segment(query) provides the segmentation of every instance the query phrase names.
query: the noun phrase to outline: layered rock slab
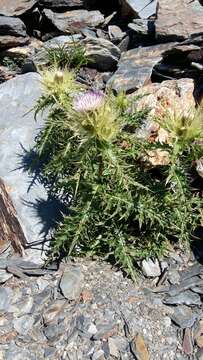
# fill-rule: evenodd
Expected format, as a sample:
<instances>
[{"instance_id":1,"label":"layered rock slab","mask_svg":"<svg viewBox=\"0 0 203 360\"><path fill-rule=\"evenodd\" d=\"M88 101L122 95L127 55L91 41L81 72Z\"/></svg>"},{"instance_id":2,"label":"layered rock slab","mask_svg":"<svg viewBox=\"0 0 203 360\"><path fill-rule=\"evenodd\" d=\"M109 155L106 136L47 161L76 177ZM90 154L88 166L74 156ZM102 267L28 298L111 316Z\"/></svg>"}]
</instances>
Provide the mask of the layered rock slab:
<instances>
[{"instance_id":1,"label":"layered rock slab","mask_svg":"<svg viewBox=\"0 0 203 360\"><path fill-rule=\"evenodd\" d=\"M84 29L86 27L94 27L98 26L104 22L104 16L98 11L76 10L68 11L61 13L56 13L49 9L45 9L43 12L43 16L51 22L59 31L64 32L70 33L77 32L80 30Z\"/></svg>"},{"instance_id":2,"label":"layered rock slab","mask_svg":"<svg viewBox=\"0 0 203 360\"><path fill-rule=\"evenodd\" d=\"M133 49L126 52L122 54L121 58L118 64L118 69L108 82L108 85L112 87L115 91L119 91L132 92L136 90L142 86L147 84L150 80L152 73L153 68L162 58L162 54L167 50L172 48L175 44L170 43L164 44L151 46L147 47Z\"/></svg>"},{"instance_id":3,"label":"layered rock slab","mask_svg":"<svg viewBox=\"0 0 203 360\"><path fill-rule=\"evenodd\" d=\"M9 16L20 16L24 14L26 12L30 10L37 4L37 0L1 0L0 3L0 15Z\"/></svg>"},{"instance_id":4,"label":"layered rock slab","mask_svg":"<svg viewBox=\"0 0 203 360\"><path fill-rule=\"evenodd\" d=\"M155 23L156 31L156 36L158 40L165 41L181 41L186 39L191 36L198 35L203 33L203 8L198 0L193 1L181 0L177 0L173 2L173 7L168 0L159 0L159 4L157 16L157 19Z\"/></svg>"},{"instance_id":5,"label":"layered rock slab","mask_svg":"<svg viewBox=\"0 0 203 360\"><path fill-rule=\"evenodd\" d=\"M29 151L33 146L35 137L40 127L43 123L43 119L39 117L38 122L34 121L34 117L33 112L30 112L41 94L40 81L40 76L35 73L30 73L18 76L0 85L0 106L1 110L0 127L0 175L9 189L9 194L13 202L19 220L28 243L41 240L43 239L44 235L43 231L44 227L41 216L43 212L43 204L45 204L47 199L47 195L43 185L35 184L29 189L31 183L31 179L26 170L29 159ZM28 253L36 261L41 261L40 255L40 251L32 250Z\"/></svg>"}]
</instances>

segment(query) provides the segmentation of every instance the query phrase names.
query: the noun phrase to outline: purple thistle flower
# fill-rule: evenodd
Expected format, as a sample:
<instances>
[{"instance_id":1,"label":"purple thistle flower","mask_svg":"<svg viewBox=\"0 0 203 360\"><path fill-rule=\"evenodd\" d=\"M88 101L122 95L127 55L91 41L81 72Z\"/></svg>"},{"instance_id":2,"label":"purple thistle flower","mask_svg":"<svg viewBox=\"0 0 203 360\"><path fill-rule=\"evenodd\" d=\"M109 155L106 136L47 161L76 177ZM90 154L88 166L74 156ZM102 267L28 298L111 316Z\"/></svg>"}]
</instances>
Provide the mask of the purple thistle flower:
<instances>
[{"instance_id":1,"label":"purple thistle flower","mask_svg":"<svg viewBox=\"0 0 203 360\"><path fill-rule=\"evenodd\" d=\"M81 94L74 99L73 106L74 110L78 112L87 112L96 110L96 109L102 105L104 100L104 96L105 96L103 92L99 91L90 90L83 94Z\"/></svg>"}]
</instances>

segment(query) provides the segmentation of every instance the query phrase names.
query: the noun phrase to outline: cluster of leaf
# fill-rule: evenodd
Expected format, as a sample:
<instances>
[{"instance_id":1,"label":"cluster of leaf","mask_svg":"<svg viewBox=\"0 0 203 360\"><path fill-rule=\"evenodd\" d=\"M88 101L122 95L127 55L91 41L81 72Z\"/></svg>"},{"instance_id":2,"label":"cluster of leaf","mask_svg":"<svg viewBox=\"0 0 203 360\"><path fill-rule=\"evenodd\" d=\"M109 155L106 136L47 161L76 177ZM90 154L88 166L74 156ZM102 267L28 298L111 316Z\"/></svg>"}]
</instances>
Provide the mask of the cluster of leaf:
<instances>
[{"instance_id":1,"label":"cluster of leaf","mask_svg":"<svg viewBox=\"0 0 203 360\"><path fill-rule=\"evenodd\" d=\"M135 268L137 260L152 256L157 256L163 252L168 241L188 241L194 228L200 223L202 201L198 191L192 185L192 162L199 158L203 155L203 148L196 140L203 136L202 117L200 113L185 117L174 118L174 122L170 116L163 121L171 137L171 144L154 143L139 139L135 133L146 116L146 111L129 110L130 104L122 93L117 98L109 92L103 105L91 114L79 113L73 110L72 101L78 87L72 75L63 74L62 78L56 74L52 73L48 81L45 73L44 82L45 91L36 107L36 113L48 107L49 112L45 125L36 140L36 150L40 159L43 163L42 172L47 184L50 184L49 191L60 198L67 206L70 215L64 217L63 223L58 226L53 240L52 257L59 257L65 255L98 255L112 260L125 270L131 277L135 279ZM158 148L166 150L169 154L170 162L166 165L155 168L147 168L142 160L147 151Z\"/></svg>"},{"instance_id":2,"label":"cluster of leaf","mask_svg":"<svg viewBox=\"0 0 203 360\"><path fill-rule=\"evenodd\" d=\"M72 67L76 70L78 70L83 66L87 65L88 60L85 52L85 48L79 43L81 42L75 41L73 37L72 40L69 44L59 45L56 47L47 47L45 50L45 56L49 65L50 66L54 66L62 69L67 68L71 69Z\"/></svg>"}]
</instances>

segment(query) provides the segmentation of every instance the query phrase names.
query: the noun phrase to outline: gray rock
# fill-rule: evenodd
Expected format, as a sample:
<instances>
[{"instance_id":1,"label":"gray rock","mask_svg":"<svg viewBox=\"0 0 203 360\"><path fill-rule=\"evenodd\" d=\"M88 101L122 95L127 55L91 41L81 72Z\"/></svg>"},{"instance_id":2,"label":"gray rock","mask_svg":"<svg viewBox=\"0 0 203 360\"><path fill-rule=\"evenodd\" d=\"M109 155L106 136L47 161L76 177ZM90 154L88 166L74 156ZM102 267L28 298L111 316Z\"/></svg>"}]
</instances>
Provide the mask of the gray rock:
<instances>
[{"instance_id":1,"label":"gray rock","mask_svg":"<svg viewBox=\"0 0 203 360\"><path fill-rule=\"evenodd\" d=\"M116 325L112 323L108 323L110 324L100 324L96 325L98 331L97 332L92 338L94 340L99 340L104 338L106 339L112 335L114 333L116 333Z\"/></svg>"},{"instance_id":2,"label":"gray rock","mask_svg":"<svg viewBox=\"0 0 203 360\"><path fill-rule=\"evenodd\" d=\"M0 284L3 284L4 283L12 277L12 274L9 273L5 271L1 270L0 271Z\"/></svg>"},{"instance_id":3,"label":"gray rock","mask_svg":"<svg viewBox=\"0 0 203 360\"><path fill-rule=\"evenodd\" d=\"M73 267L73 268L65 270L62 276L60 283L60 288L65 298L69 300L74 300L78 299L79 295L80 295L83 283L84 278L79 267Z\"/></svg>"},{"instance_id":4,"label":"gray rock","mask_svg":"<svg viewBox=\"0 0 203 360\"><path fill-rule=\"evenodd\" d=\"M95 351L92 357L92 360L102 360L100 359L104 358L104 351L102 350L97 350L99 351Z\"/></svg>"},{"instance_id":5,"label":"gray rock","mask_svg":"<svg viewBox=\"0 0 203 360\"><path fill-rule=\"evenodd\" d=\"M77 33L82 29L86 27L93 27L101 25L103 23L104 19L103 15L98 11L76 10L68 11L64 13L56 13L49 9L45 9L43 12L43 16L47 19L60 31L70 33Z\"/></svg>"},{"instance_id":6,"label":"gray rock","mask_svg":"<svg viewBox=\"0 0 203 360\"><path fill-rule=\"evenodd\" d=\"M33 155L30 151L34 143L34 139L40 127L43 123L43 119L39 116L38 121L34 121L34 114L30 111L33 107L41 94L40 76L34 73L30 73L18 76L0 85L0 103L1 113L0 136L0 155L1 159L0 168L0 176L11 189L10 195L14 204L17 214L25 235L28 242L38 241L44 239L44 223L39 216L38 208L46 204L47 198L47 193L42 185L33 183L33 187L29 187L32 179L25 170ZM39 263L42 262L40 247L39 250L26 250L27 258L30 258ZM45 216L50 210L46 207L43 214Z\"/></svg>"},{"instance_id":7,"label":"gray rock","mask_svg":"<svg viewBox=\"0 0 203 360\"><path fill-rule=\"evenodd\" d=\"M151 0L153 1L147 0L121 0L122 8L123 15L130 14L143 19L146 19L153 15L155 15L157 10L157 0Z\"/></svg>"},{"instance_id":8,"label":"gray rock","mask_svg":"<svg viewBox=\"0 0 203 360\"><path fill-rule=\"evenodd\" d=\"M10 305L12 298L12 290L9 288L0 288L0 311L7 311Z\"/></svg>"},{"instance_id":9,"label":"gray rock","mask_svg":"<svg viewBox=\"0 0 203 360\"><path fill-rule=\"evenodd\" d=\"M49 281L45 279L41 278L40 278L35 282L37 282L37 286L38 286L40 292L44 290L49 284Z\"/></svg>"},{"instance_id":10,"label":"gray rock","mask_svg":"<svg viewBox=\"0 0 203 360\"><path fill-rule=\"evenodd\" d=\"M24 0L1 0L0 9L0 15L9 16L20 16L27 12L27 11L32 9L37 2L37 0L28 0L30 1Z\"/></svg>"},{"instance_id":11,"label":"gray rock","mask_svg":"<svg viewBox=\"0 0 203 360\"><path fill-rule=\"evenodd\" d=\"M180 0L176 0L173 4L174 5L169 7L168 0L159 0L159 4L157 18L155 26L156 26L156 35L157 39L167 41L179 41L187 39L188 37L203 34L203 21L202 23L203 15L203 8L199 1L194 1L188 2Z\"/></svg>"},{"instance_id":12,"label":"gray rock","mask_svg":"<svg viewBox=\"0 0 203 360\"><path fill-rule=\"evenodd\" d=\"M168 293L170 296L174 296L180 294L180 293L189 289L195 286L202 286L203 284L203 279L201 279L197 276L194 276L194 277L186 279L186 280L181 281L179 285L171 285L169 290Z\"/></svg>"},{"instance_id":13,"label":"gray rock","mask_svg":"<svg viewBox=\"0 0 203 360\"><path fill-rule=\"evenodd\" d=\"M125 37L126 33L121 30L118 26L114 25L110 25L109 27L108 25L108 30L109 36L111 40L116 42L120 41Z\"/></svg>"},{"instance_id":14,"label":"gray rock","mask_svg":"<svg viewBox=\"0 0 203 360\"><path fill-rule=\"evenodd\" d=\"M197 318L197 314L194 313L191 309L186 306L182 305L184 306L180 306L176 307L173 314L169 315L170 316L172 321L180 327L183 328L188 328L192 327Z\"/></svg>"},{"instance_id":15,"label":"gray rock","mask_svg":"<svg viewBox=\"0 0 203 360\"><path fill-rule=\"evenodd\" d=\"M9 308L9 312L15 313L15 316L20 317L26 314L30 314L33 306L33 297L29 296L25 297L24 296L21 300L16 303L12 304Z\"/></svg>"},{"instance_id":16,"label":"gray rock","mask_svg":"<svg viewBox=\"0 0 203 360\"><path fill-rule=\"evenodd\" d=\"M45 303L49 302L48 301L51 297L52 292L50 287L46 287L41 293L37 294L34 298L34 302L36 306L37 310L39 310L40 311Z\"/></svg>"},{"instance_id":17,"label":"gray rock","mask_svg":"<svg viewBox=\"0 0 203 360\"><path fill-rule=\"evenodd\" d=\"M52 304L44 311L43 316L44 323L46 326L52 324L52 323L56 323L58 320L59 315L63 310L66 303L66 301L64 300L57 300Z\"/></svg>"},{"instance_id":18,"label":"gray rock","mask_svg":"<svg viewBox=\"0 0 203 360\"><path fill-rule=\"evenodd\" d=\"M150 33L149 28L150 30L149 24L149 20L136 19L135 18L133 22L128 24L128 27L135 32L135 34L140 36L140 35L145 37L149 35Z\"/></svg>"},{"instance_id":19,"label":"gray rock","mask_svg":"<svg viewBox=\"0 0 203 360\"><path fill-rule=\"evenodd\" d=\"M150 277L157 277L161 275L161 271L160 267L159 262L157 259L154 261L151 259L147 259L149 260L143 260L142 263L142 270L145 276Z\"/></svg>"},{"instance_id":20,"label":"gray rock","mask_svg":"<svg viewBox=\"0 0 203 360\"><path fill-rule=\"evenodd\" d=\"M164 304L171 305L187 305L189 306L194 305L201 306L202 304L200 297L198 294L196 294L190 290L188 290L186 291L181 293L175 296L171 296L167 297L163 300Z\"/></svg>"},{"instance_id":21,"label":"gray rock","mask_svg":"<svg viewBox=\"0 0 203 360\"><path fill-rule=\"evenodd\" d=\"M136 90L149 82L152 74L153 67L157 63L162 59L162 55L167 49L172 48L175 44L160 44L162 45L157 45L146 47L133 49L123 53L120 60L118 64L118 69L108 82L107 85L111 87L116 91L132 92Z\"/></svg>"},{"instance_id":22,"label":"gray rock","mask_svg":"<svg viewBox=\"0 0 203 360\"><path fill-rule=\"evenodd\" d=\"M21 335L27 335L30 330L32 327L34 323L34 318L29 315L25 315L15 319L13 323L14 325L14 329Z\"/></svg>"},{"instance_id":23,"label":"gray rock","mask_svg":"<svg viewBox=\"0 0 203 360\"><path fill-rule=\"evenodd\" d=\"M51 325L44 328L44 333L47 339L51 341L55 341L59 340L59 339L63 334L65 338L65 333L66 329L64 324L62 323L55 325Z\"/></svg>"},{"instance_id":24,"label":"gray rock","mask_svg":"<svg viewBox=\"0 0 203 360\"><path fill-rule=\"evenodd\" d=\"M78 41L82 39L82 38L81 34L74 34L70 36L66 35L63 35L55 37L43 43L43 47L46 49L47 48L57 48L58 46L62 46L67 45L73 43L73 41Z\"/></svg>"},{"instance_id":25,"label":"gray rock","mask_svg":"<svg viewBox=\"0 0 203 360\"><path fill-rule=\"evenodd\" d=\"M117 344L116 340L114 338L110 338L108 339L109 351L110 354L113 358L117 358L116 359L120 357L120 352L118 347Z\"/></svg>"},{"instance_id":26,"label":"gray rock","mask_svg":"<svg viewBox=\"0 0 203 360\"><path fill-rule=\"evenodd\" d=\"M0 35L8 35L25 37L27 36L26 32L26 28L24 23L18 18L11 17L5 16L0 16Z\"/></svg>"},{"instance_id":27,"label":"gray rock","mask_svg":"<svg viewBox=\"0 0 203 360\"><path fill-rule=\"evenodd\" d=\"M120 53L120 49L109 41L105 39L95 38L88 37L81 42L84 46L86 51L86 54L90 61L89 60L89 65L90 65L102 71L109 71L113 70L116 66L120 57L121 51Z\"/></svg>"},{"instance_id":28,"label":"gray rock","mask_svg":"<svg viewBox=\"0 0 203 360\"><path fill-rule=\"evenodd\" d=\"M26 33L26 28L23 22L18 18L3 16L0 15L0 49L5 49L7 48L19 46L27 44L29 41L29 39Z\"/></svg>"},{"instance_id":29,"label":"gray rock","mask_svg":"<svg viewBox=\"0 0 203 360\"><path fill-rule=\"evenodd\" d=\"M85 1L83 0L39 0L39 4L44 7L47 8L61 9L75 7L73 8L80 7L84 7L85 3Z\"/></svg>"},{"instance_id":30,"label":"gray rock","mask_svg":"<svg viewBox=\"0 0 203 360\"><path fill-rule=\"evenodd\" d=\"M203 348L201 349L198 351L197 350L196 356L197 360L203 360Z\"/></svg>"},{"instance_id":31,"label":"gray rock","mask_svg":"<svg viewBox=\"0 0 203 360\"><path fill-rule=\"evenodd\" d=\"M167 278L171 284L175 285L179 283L180 281L180 275L178 271L174 269L170 269L167 274Z\"/></svg>"},{"instance_id":32,"label":"gray rock","mask_svg":"<svg viewBox=\"0 0 203 360\"><path fill-rule=\"evenodd\" d=\"M9 349L6 353L5 358L5 360L22 360L36 360L36 357L32 354L31 354L29 350L25 349L20 349L17 347L16 346L16 350Z\"/></svg>"}]
</instances>

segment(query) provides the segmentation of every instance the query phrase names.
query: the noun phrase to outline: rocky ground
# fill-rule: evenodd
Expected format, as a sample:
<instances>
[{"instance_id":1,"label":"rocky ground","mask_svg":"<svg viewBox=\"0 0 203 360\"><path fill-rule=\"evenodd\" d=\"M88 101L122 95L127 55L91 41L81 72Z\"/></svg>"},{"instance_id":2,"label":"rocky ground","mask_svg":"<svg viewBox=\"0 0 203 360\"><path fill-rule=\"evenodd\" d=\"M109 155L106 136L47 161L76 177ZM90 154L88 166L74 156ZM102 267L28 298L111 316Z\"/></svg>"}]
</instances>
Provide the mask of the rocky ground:
<instances>
[{"instance_id":1,"label":"rocky ground","mask_svg":"<svg viewBox=\"0 0 203 360\"><path fill-rule=\"evenodd\" d=\"M139 267L142 271L138 273L138 283L134 284L115 268L101 260L72 260L43 268L44 254L42 244L46 244L55 225L60 220L61 204L55 199L50 199L38 177L31 178L26 170L32 155L33 140L39 128L43 123L43 117L39 117L36 123L30 110L41 93L40 77L35 70L46 64L45 49L71 43L74 37L82 43L91 62L78 73L78 80L91 88L104 89L110 85L115 91L124 90L131 96L135 94L148 94L135 105L141 108L149 105L152 114L162 112L164 104L169 108L175 105L186 111L200 102L202 95L203 45L203 8L201 0L177 0L171 5L168 0L115 0L106 2L95 0L0 0L0 105L1 110L0 127L0 177L4 180L15 207L27 240L24 258L18 258L11 250L11 242L0 244L0 360L30 360L51 359L90 360L119 359L123 360L172 359L203 359L203 326L202 303L203 296L202 235L198 236L187 253L179 249L170 252L165 259L144 261ZM140 131L140 136L150 136L151 129L147 126ZM165 135L157 129L153 135L160 139ZM151 161L163 161L158 157Z\"/></svg>"}]
</instances>

